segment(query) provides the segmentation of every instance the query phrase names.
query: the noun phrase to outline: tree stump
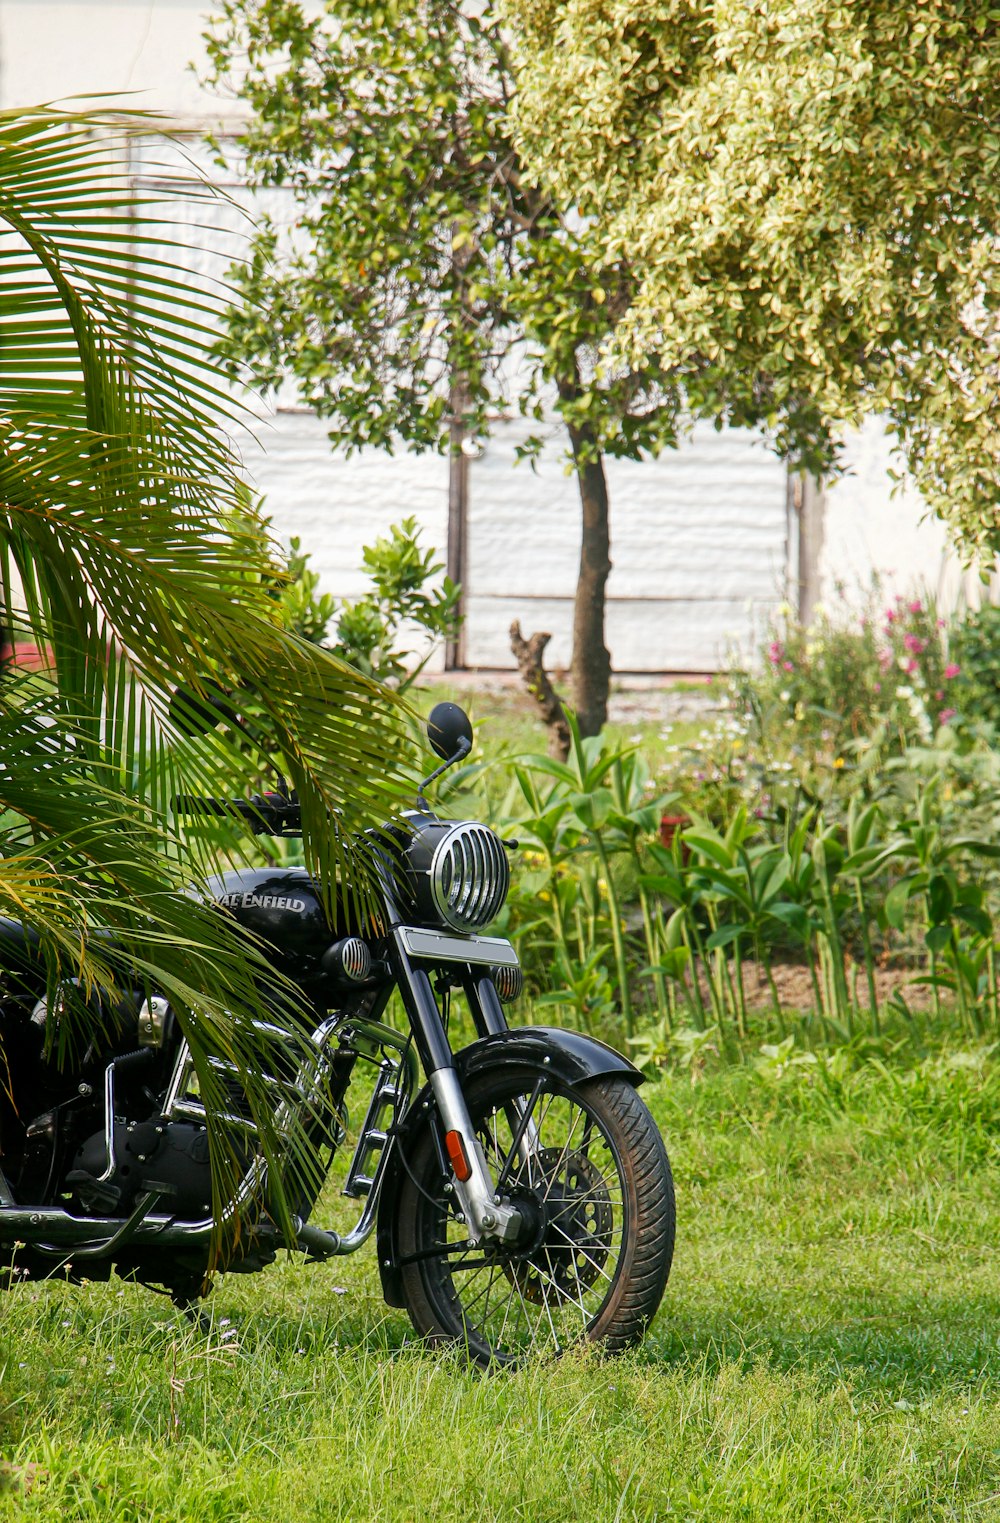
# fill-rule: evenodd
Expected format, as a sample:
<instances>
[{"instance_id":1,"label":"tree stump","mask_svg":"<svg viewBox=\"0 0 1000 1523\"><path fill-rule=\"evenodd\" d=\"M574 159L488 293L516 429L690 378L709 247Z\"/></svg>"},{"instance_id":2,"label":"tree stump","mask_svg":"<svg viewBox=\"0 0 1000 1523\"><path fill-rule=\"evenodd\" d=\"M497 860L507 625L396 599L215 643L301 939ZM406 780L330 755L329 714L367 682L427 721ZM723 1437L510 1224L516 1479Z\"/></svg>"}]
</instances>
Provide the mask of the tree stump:
<instances>
[{"instance_id":1,"label":"tree stump","mask_svg":"<svg viewBox=\"0 0 1000 1523\"><path fill-rule=\"evenodd\" d=\"M559 697L543 664L544 651L551 638L549 632L535 632L527 640L523 637L519 621L514 621L510 628L510 645L526 688L536 702L542 719L549 731L549 754L559 760L565 760L569 754L570 736L563 700Z\"/></svg>"}]
</instances>

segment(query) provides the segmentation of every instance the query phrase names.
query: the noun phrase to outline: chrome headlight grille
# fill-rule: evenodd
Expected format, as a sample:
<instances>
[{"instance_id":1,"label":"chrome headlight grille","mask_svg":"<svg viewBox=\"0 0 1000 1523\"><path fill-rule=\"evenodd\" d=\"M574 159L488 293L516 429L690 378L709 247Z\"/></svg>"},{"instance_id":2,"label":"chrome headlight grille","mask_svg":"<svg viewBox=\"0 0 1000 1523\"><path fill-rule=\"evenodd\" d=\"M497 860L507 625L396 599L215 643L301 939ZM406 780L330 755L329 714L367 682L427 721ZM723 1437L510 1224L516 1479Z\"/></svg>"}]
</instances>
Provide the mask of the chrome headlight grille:
<instances>
[{"instance_id":1,"label":"chrome headlight grille","mask_svg":"<svg viewBox=\"0 0 1000 1523\"><path fill-rule=\"evenodd\" d=\"M429 867L429 884L434 906L444 922L457 930L478 930L490 923L498 914L507 896L510 877L505 849L497 836L486 827L476 822L466 822L452 826L437 844Z\"/></svg>"}]
</instances>

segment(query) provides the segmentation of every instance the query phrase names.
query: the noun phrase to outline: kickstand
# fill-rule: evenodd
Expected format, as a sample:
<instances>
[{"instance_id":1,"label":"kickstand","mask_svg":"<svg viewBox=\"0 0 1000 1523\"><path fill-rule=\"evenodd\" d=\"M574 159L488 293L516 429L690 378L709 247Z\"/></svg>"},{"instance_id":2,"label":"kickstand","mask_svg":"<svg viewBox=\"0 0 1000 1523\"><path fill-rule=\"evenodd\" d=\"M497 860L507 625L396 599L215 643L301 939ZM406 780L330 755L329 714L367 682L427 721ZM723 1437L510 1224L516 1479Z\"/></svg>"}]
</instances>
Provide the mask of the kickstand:
<instances>
[{"instance_id":1,"label":"kickstand","mask_svg":"<svg viewBox=\"0 0 1000 1523\"><path fill-rule=\"evenodd\" d=\"M196 1330L204 1336L209 1336L212 1330L212 1318L202 1310L198 1299L182 1293L176 1293L171 1296L172 1304L181 1311Z\"/></svg>"}]
</instances>

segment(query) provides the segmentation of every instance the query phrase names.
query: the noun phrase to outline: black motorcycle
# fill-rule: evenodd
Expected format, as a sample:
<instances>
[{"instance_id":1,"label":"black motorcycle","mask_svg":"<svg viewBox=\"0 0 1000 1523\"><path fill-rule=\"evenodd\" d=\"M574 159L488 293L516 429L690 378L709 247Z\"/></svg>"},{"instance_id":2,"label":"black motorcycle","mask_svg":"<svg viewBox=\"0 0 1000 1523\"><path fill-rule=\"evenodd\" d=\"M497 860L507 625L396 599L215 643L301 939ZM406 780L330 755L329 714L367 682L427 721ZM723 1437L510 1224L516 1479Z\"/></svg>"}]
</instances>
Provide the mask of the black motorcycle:
<instances>
[{"instance_id":1,"label":"black motorcycle","mask_svg":"<svg viewBox=\"0 0 1000 1523\"><path fill-rule=\"evenodd\" d=\"M591 1338L614 1352L639 1341L664 1292L675 1242L673 1185L663 1141L637 1090L643 1075L613 1049L580 1033L539 1026L509 1028L504 1009L520 992L523 977L512 945L483 933L503 907L509 884L508 852L517 847L477 822L441 820L427 807L421 790L418 806L383 836L379 924L331 925L313 881L302 867L230 871L212 881L213 898L265 951L277 972L295 983L309 1012L306 1052L273 1075L275 1135L305 1134L315 1156L309 1189L296 1184L293 1215L268 1210L259 1138L234 1069L214 1058L231 1099L217 1119L245 1173L220 1219L241 1221L227 1257L218 1260L220 1212L213 1213L208 1118L190 1051L166 1000L153 994L124 1001L106 1021L106 1037L68 1070L50 1059L44 1032L54 1018L30 930L0 919L0 963L6 970L0 1007L0 1254L11 1278L107 1278L111 1271L170 1293L179 1305L194 1307L211 1268L257 1272L287 1249L319 1262L356 1251L375 1233L383 1294L429 1340L459 1343L477 1363L505 1363ZM174 802L189 814L242 814L260 835L293 836L302 831L295 797L279 792L238 802L188 797ZM352 1151L342 1194L359 1202L359 1218L347 1233L323 1228L310 1219L323 1176L349 1138ZM430 718L431 744L444 761L427 783L470 752L472 725L456 705L439 705ZM478 1039L453 1052L448 1033L450 998L462 993ZM284 1030L276 1016L269 1033L276 1050L302 1054L304 1031ZM405 1035L381 1019L397 990L410 1029ZM346 1103L361 1088L365 1096L352 1134Z\"/></svg>"}]
</instances>

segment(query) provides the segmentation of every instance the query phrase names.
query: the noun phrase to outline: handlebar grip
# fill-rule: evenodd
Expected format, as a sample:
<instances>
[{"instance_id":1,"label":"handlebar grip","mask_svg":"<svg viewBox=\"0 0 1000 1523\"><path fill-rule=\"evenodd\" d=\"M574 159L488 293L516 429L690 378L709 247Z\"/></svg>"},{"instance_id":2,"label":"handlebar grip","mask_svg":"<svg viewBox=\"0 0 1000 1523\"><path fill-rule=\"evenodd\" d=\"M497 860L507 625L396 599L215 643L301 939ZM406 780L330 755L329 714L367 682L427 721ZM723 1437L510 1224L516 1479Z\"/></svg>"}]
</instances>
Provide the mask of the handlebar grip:
<instances>
[{"instance_id":1,"label":"handlebar grip","mask_svg":"<svg viewBox=\"0 0 1000 1523\"><path fill-rule=\"evenodd\" d=\"M177 795L170 803L175 812L191 815L228 816L236 815L248 821L255 834L281 834L298 835L301 830L301 810L296 799L289 799L280 794L256 795L250 799L227 800L195 795Z\"/></svg>"},{"instance_id":2,"label":"handlebar grip","mask_svg":"<svg viewBox=\"0 0 1000 1523\"><path fill-rule=\"evenodd\" d=\"M245 802L240 800L228 801L210 797L191 795L177 795L171 801L171 808L178 813L195 815L202 814L222 816L234 813L242 813Z\"/></svg>"}]
</instances>

